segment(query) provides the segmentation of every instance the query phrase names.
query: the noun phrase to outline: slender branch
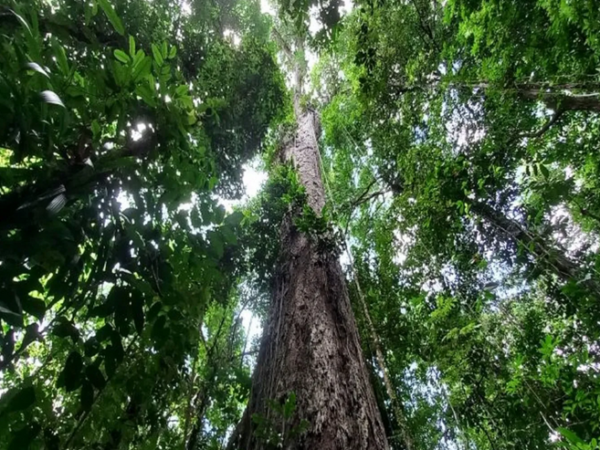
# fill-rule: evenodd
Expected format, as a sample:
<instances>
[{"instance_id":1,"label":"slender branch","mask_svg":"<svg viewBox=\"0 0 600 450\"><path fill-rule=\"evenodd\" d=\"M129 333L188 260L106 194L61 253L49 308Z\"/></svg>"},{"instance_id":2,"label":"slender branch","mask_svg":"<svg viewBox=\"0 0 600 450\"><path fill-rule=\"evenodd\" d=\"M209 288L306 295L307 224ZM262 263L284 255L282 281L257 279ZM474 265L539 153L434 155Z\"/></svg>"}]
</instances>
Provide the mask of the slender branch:
<instances>
[{"instance_id":1,"label":"slender branch","mask_svg":"<svg viewBox=\"0 0 600 450\"><path fill-rule=\"evenodd\" d=\"M372 199L380 196L385 194L385 193L389 191L381 190L372 193L366 197L362 199L362 201L355 206L358 206L367 202Z\"/></svg>"},{"instance_id":2,"label":"slender branch","mask_svg":"<svg viewBox=\"0 0 600 450\"><path fill-rule=\"evenodd\" d=\"M359 197L350 203L349 207L353 209L355 207L362 202L363 198L368 194L372 187L376 184L377 180L373 179L369 184L367 187Z\"/></svg>"},{"instance_id":3,"label":"slender branch","mask_svg":"<svg viewBox=\"0 0 600 450\"><path fill-rule=\"evenodd\" d=\"M356 269L350 248L344 239L344 246L349 259L354 281L360 302L370 335L370 340L374 347L377 364L381 371L384 384L386 391L392 405L398 427L406 450L415 450L415 445L404 412L404 407L401 400L396 395L392 381L389 375L382 347L381 340L378 334L370 314L367 303L358 278L358 273Z\"/></svg>"},{"instance_id":4,"label":"slender branch","mask_svg":"<svg viewBox=\"0 0 600 450\"><path fill-rule=\"evenodd\" d=\"M293 58L293 52L288 44L276 27L272 27L272 35L274 39L280 47L289 58Z\"/></svg>"},{"instance_id":5,"label":"slender branch","mask_svg":"<svg viewBox=\"0 0 600 450\"><path fill-rule=\"evenodd\" d=\"M554 125L559 121L566 111L566 110L562 109L558 109L555 113L546 123L546 124L537 131L532 133L527 133L521 134L514 138L513 142L523 138L528 138L533 139L541 137Z\"/></svg>"},{"instance_id":6,"label":"slender branch","mask_svg":"<svg viewBox=\"0 0 600 450\"><path fill-rule=\"evenodd\" d=\"M193 403L194 390L193 387L196 376L196 369L198 362L200 352L197 348L192 365L192 371L190 375L189 382L189 394L186 403L185 420L182 446L183 450L185 450L187 446L188 438L188 434L191 418ZM202 336L202 323L200 323L199 327L199 335ZM205 343L204 339L201 339L203 343Z\"/></svg>"},{"instance_id":7,"label":"slender branch","mask_svg":"<svg viewBox=\"0 0 600 450\"><path fill-rule=\"evenodd\" d=\"M441 49L438 44L434 37L430 26L425 24L425 22L420 10L417 5L416 0L411 0L411 4L412 3L416 11L419 21L420 26L431 42L437 51L441 52Z\"/></svg>"}]
</instances>

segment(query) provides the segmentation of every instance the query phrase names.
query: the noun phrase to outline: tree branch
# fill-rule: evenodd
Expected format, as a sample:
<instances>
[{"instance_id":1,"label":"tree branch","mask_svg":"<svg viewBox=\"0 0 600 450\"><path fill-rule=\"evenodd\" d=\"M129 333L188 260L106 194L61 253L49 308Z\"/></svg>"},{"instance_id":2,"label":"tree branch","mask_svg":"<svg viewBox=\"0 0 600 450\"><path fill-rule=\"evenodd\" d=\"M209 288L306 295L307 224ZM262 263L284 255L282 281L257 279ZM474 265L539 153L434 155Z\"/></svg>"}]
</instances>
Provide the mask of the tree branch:
<instances>
[{"instance_id":1,"label":"tree branch","mask_svg":"<svg viewBox=\"0 0 600 450\"><path fill-rule=\"evenodd\" d=\"M376 179L373 179L362 194L356 199L350 203L349 207L353 209L356 206L362 202L364 197L366 196L377 181Z\"/></svg>"},{"instance_id":2,"label":"tree branch","mask_svg":"<svg viewBox=\"0 0 600 450\"><path fill-rule=\"evenodd\" d=\"M438 52L441 52L441 49L438 44L433 35L432 30L430 26L425 24L423 17L419 8L417 5L416 0L411 0L411 4L412 3L416 11L419 21L420 26L424 32L430 40L432 44Z\"/></svg>"},{"instance_id":3,"label":"tree branch","mask_svg":"<svg viewBox=\"0 0 600 450\"><path fill-rule=\"evenodd\" d=\"M289 58L293 58L293 52L288 44L282 36L276 27L272 27L272 36L277 43L284 52Z\"/></svg>"},{"instance_id":4,"label":"tree branch","mask_svg":"<svg viewBox=\"0 0 600 450\"><path fill-rule=\"evenodd\" d=\"M558 122L566 111L566 110L562 109L558 109L555 113L545 125L541 127L538 131L530 133L523 133L519 134L508 142L511 144L514 143L524 138L533 139L539 138L543 136L550 128Z\"/></svg>"}]
</instances>

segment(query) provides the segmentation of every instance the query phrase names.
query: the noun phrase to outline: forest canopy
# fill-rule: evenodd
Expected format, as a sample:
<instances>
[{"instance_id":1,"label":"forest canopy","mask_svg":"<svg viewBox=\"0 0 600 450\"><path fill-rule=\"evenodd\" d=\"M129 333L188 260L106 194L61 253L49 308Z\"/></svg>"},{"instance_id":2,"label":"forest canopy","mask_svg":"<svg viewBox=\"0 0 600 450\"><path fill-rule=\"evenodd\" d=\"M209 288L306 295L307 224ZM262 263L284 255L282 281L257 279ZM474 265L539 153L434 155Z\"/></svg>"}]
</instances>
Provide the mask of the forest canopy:
<instances>
[{"instance_id":1,"label":"forest canopy","mask_svg":"<svg viewBox=\"0 0 600 450\"><path fill-rule=\"evenodd\" d=\"M36 449L380 449L410 450L599 449L600 433L600 6L591 0L390 0L262 2L255 0L6 0L0 15L0 449ZM244 191L257 167L268 178L255 197Z\"/></svg>"}]
</instances>

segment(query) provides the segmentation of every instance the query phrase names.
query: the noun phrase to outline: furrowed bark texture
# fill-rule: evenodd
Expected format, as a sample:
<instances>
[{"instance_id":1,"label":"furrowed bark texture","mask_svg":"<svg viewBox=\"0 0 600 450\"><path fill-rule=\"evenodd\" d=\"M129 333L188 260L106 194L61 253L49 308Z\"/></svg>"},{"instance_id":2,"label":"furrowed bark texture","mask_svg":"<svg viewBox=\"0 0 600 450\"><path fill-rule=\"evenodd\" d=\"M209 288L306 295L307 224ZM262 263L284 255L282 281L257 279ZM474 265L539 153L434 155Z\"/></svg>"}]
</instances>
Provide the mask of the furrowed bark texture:
<instances>
[{"instance_id":1,"label":"furrowed bark texture","mask_svg":"<svg viewBox=\"0 0 600 450\"><path fill-rule=\"evenodd\" d=\"M343 274L336 254L319 250L317 242L295 229L291 216L282 224L281 239L281 263L278 269L269 315L264 331L254 376L250 402L230 447L237 449L252 450L275 448L267 446L251 416L256 415L283 436L283 448L289 450L329 450L388 449L384 429L361 350L357 328L351 308ZM325 193L321 176L316 138L314 113L306 111L298 115L298 129L295 141L284 151L284 159L292 161L306 190L308 203L319 215L325 203ZM295 393L297 403L292 417L286 421L268 405L271 400L283 405L290 392ZM293 436L302 419L308 422L306 429L300 436Z\"/></svg>"}]
</instances>

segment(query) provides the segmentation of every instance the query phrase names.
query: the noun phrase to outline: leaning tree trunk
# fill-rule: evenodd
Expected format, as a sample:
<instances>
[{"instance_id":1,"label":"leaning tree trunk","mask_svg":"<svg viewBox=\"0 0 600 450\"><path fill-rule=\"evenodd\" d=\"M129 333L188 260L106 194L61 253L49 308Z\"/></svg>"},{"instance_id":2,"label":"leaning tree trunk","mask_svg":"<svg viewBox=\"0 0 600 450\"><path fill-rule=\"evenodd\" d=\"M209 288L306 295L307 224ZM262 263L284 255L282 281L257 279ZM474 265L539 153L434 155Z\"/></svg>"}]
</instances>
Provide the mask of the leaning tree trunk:
<instances>
[{"instance_id":1,"label":"leaning tree trunk","mask_svg":"<svg viewBox=\"0 0 600 450\"><path fill-rule=\"evenodd\" d=\"M558 92L550 92L539 89L517 89L517 94L528 100L541 101L549 108L554 110L571 111L585 111L600 112L600 95L596 93L572 95L568 95Z\"/></svg>"},{"instance_id":2,"label":"leaning tree trunk","mask_svg":"<svg viewBox=\"0 0 600 450\"><path fill-rule=\"evenodd\" d=\"M545 264L551 272L564 282L576 282L586 287L591 292L600 294L600 285L596 278L586 278L586 270L578 261L570 259L567 255L567 250L558 244L548 245L544 238L504 215L485 203L471 200L465 198L465 202L469 204L473 212L489 223L495 228L506 238L521 246L535 258L537 263Z\"/></svg>"},{"instance_id":3,"label":"leaning tree trunk","mask_svg":"<svg viewBox=\"0 0 600 450\"><path fill-rule=\"evenodd\" d=\"M491 88L499 89L509 92L513 92L523 99L531 101L542 101L547 107L556 111L579 111L600 112L600 86L596 83L575 83L557 84L546 86L541 84L521 83L517 83L511 86L498 87L485 82L479 83L454 83L450 85L457 88L479 89L485 91ZM576 91L577 93L566 94L566 91Z\"/></svg>"},{"instance_id":4,"label":"leaning tree trunk","mask_svg":"<svg viewBox=\"0 0 600 450\"><path fill-rule=\"evenodd\" d=\"M336 252L323 249L316 240L301 232L294 225L292 213L282 223L280 265L277 271L273 295L254 374L251 397L246 412L230 444L230 448L252 450L273 448L319 450L372 450L387 449L387 444L384 429L361 350L358 333L343 275ZM283 159L293 164L306 191L308 204L319 216L325 204L325 193L321 177L316 130L316 116L311 110L300 110L296 101L297 131L295 138L283 151ZM293 392L297 403L287 418L282 409L283 405Z\"/></svg>"}]
</instances>

